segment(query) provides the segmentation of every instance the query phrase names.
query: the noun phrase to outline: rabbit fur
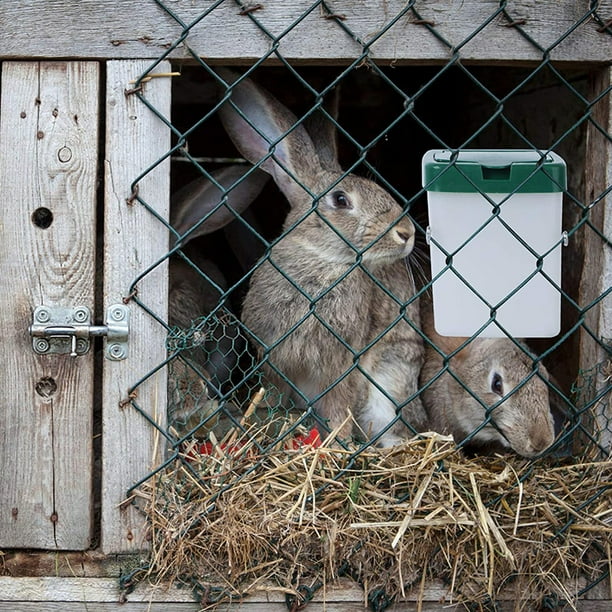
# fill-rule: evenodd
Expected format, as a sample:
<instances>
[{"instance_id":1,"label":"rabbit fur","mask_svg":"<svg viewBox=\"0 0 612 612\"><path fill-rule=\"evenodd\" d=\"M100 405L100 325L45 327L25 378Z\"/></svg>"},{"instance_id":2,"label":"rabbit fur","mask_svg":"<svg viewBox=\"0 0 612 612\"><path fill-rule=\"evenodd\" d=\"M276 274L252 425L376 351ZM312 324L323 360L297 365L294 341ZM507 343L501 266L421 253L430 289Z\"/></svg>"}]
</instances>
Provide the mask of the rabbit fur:
<instances>
[{"instance_id":1,"label":"rabbit fur","mask_svg":"<svg viewBox=\"0 0 612 612\"><path fill-rule=\"evenodd\" d=\"M534 457L547 449L555 440L555 429L549 401L548 373L543 365L539 363L535 374L532 358L510 338L474 338L462 349L468 338L439 336L434 328L431 304L422 299L422 318L424 331L437 348L426 342L425 359L419 383L424 388L422 396L431 429L443 434L452 434L458 444L474 432L469 444L470 448L492 450L510 448L523 457ZM440 351L446 356L457 351L449 360L449 370L444 371L444 357ZM499 403L503 396L503 402L490 410L490 423L487 419L487 408ZM523 380L528 380L523 386L518 387ZM460 384L465 384L469 391Z\"/></svg>"},{"instance_id":2,"label":"rabbit fur","mask_svg":"<svg viewBox=\"0 0 612 612\"><path fill-rule=\"evenodd\" d=\"M229 381L240 357L247 353L247 342L228 304L220 304L222 296L227 290L227 282L222 272L212 260L201 255L191 240L228 226L238 214L242 214L260 192L268 177L265 173L238 165L231 165L211 173L211 180L203 177L184 186L173 198L171 210L173 227L178 236L182 255L176 254L169 259L169 325L188 334L188 346L181 351L181 358L173 360L169 388L169 415L178 425L207 417L206 413L215 411L218 406L214 398L220 396ZM241 237L239 260L250 266L258 257L259 251L248 235L236 228ZM215 323L199 320L214 312L216 316ZM227 206L219 206L225 194L227 198Z\"/></svg>"},{"instance_id":3,"label":"rabbit fur","mask_svg":"<svg viewBox=\"0 0 612 612\"><path fill-rule=\"evenodd\" d=\"M314 112L304 127L284 105L257 84L224 69L218 73L231 85L231 99L220 108L221 121L233 142L245 158L271 175L291 206L281 235L253 272L243 306L242 319L252 334L269 380L303 409L313 404L316 416L341 440L351 436L353 416L364 433L384 447L399 443L411 432L397 417L398 412L417 431L425 425L425 413L417 391L418 374L422 364L423 346L418 332L419 310L414 297L414 283L407 259L414 245L415 227L391 195L372 181L342 171L338 162L335 132L328 117L335 114L324 109Z\"/></svg>"}]
</instances>

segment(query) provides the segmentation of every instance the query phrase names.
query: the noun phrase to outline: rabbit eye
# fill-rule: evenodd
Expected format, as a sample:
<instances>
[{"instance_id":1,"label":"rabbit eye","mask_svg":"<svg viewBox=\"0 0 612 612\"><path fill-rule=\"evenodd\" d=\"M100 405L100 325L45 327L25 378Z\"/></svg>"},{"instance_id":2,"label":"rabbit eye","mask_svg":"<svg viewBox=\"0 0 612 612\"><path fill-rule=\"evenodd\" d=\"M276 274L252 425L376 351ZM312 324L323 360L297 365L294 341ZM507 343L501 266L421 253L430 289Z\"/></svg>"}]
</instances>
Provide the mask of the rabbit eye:
<instances>
[{"instance_id":1,"label":"rabbit eye","mask_svg":"<svg viewBox=\"0 0 612 612\"><path fill-rule=\"evenodd\" d=\"M345 209L352 209L352 204L347 194L342 191L336 191L331 194L333 203L336 208Z\"/></svg>"},{"instance_id":2,"label":"rabbit eye","mask_svg":"<svg viewBox=\"0 0 612 612\"><path fill-rule=\"evenodd\" d=\"M491 391L501 397L504 395L503 388L503 381L502 377L499 373L495 372L492 377L491 384Z\"/></svg>"}]
</instances>

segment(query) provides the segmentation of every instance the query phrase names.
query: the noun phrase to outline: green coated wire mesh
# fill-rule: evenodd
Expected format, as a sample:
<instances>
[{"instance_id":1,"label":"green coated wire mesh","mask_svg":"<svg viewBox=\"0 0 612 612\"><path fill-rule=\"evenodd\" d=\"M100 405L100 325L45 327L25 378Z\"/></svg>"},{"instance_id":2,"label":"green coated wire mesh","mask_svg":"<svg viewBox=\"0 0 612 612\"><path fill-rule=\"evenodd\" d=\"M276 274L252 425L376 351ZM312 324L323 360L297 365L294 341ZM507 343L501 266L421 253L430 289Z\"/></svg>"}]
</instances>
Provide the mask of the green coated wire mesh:
<instances>
[{"instance_id":1,"label":"green coated wire mesh","mask_svg":"<svg viewBox=\"0 0 612 612\"><path fill-rule=\"evenodd\" d=\"M601 281L587 266L586 252L611 248L601 220L611 186L587 193L584 177L585 156L594 139L611 148L612 140L599 108L610 100L610 87L592 94L592 67L560 67L551 58L552 51L567 37L579 34L585 23L596 21L602 34L612 34L595 1L585 6L569 29L552 44L543 45L511 16L504 1L460 44L452 44L418 10L418 2L408 2L365 42L327 2L314 2L287 30L272 33L257 17L265 7L236 1L237 12L270 42L267 52L230 72L208 62L189 46L190 29L204 25L220 2L213 3L193 21L185 23L169 3L154 1L183 31L153 67L181 44L188 54L173 89L173 217L166 223L172 241L168 333L168 390L168 465L181 462L195 479L201 477L190 462L189 453L214 454L214 448L231 449L250 439L260 458L280 448L330 437L328 443L348 450L349 462L329 481L340 481L375 444L398 442L447 421L431 418L425 422L416 407L432 388L426 416L431 417L431 401L446 404L439 412L461 412L462 428L446 424L460 449L477 454L500 450L560 462L604 462L611 452L612 430L610 338L603 337L596 314L610 300L610 287L593 290L583 285ZM563 189L563 227L568 244L563 250L563 279L554 285L562 303L561 333L549 339L504 338L495 362L511 383L487 366L484 381L461 367L471 350L481 367L492 349L472 337L451 345L419 323L418 309L428 309L432 284L428 267L426 193L420 178L420 159L428 149L448 149L454 156L467 149L500 149L558 152L568 162L568 184ZM361 51L338 66L309 66L287 60L279 45L314 10L336 25L339 35L350 37ZM447 62L433 66L379 65L371 48L405 18L421 24L448 52ZM495 20L502 20L541 55L541 61L527 67L469 66L462 61L462 49ZM390 194L400 206L383 228L365 239L335 221L338 209L357 209L353 173ZM408 234L413 226L416 243L399 286L378 270L368 257L384 244L385 236ZM326 412L326 398L336 396L362 399L358 391L383 398L393 411L379 421ZM343 327L327 307L348 286L365 312L369 298L378 306L368 310L370 332L364 336L350 331L365 323L350 306L351 325ZM335 170L337 153L344 170L321 186L302 169L311 162L292 145L304 131L318 147L324 170ZM330 269L343 257L344 272L329 276L320 268L320 287L305 272L334 242L342 247L328 257ZM389 378L371 364L372 356L388 358L385 373L397 365L399 376L415 378L400 394L388 388ZM312 232L305 250L311 255L294 262L284 250L290 236L304 236L305 228ZM421 348L396 352L396 343L377 353L375 348L394 335ZM610 478L604 479L599 490L578 511L599 506L601 496L610 496ZM533 275L543 275L543 262L550 253L537 253L517 235L534 256ZM486 196L493 208L490 219L463 242L468 245L504 208ZM533 419L541 418L533 428L523 427L516 439L509 431L516 421ZM262 307L249 317L246 308L255 286ZM487 303L494 323L497 309L523 286L518 284L497 304ZM322 142L331 125L337 131L338 151ZM225 480L210 504L245 476ZM414 376L405 363L421 361L430 363ZM584 586L583 593L607 574L603 563L599 577ZM478 419L468 418L467 403L477 407ZM284 346L298 355L289 367ZM193 186L190 200L180 189L185 183ZM249 436L257 426L266 430L265 437ZM511 413L522 400L528 406L519 414ZM336 350L338 357L326 362L326 350ZM245 474L255 471L265 459L257 459ZM276 317L273 331L261 320ZM453 253L446 253L448 269L453 270ZM145 92L137 94L153 113ZM264 90L271 92L272 103L261 97ZM383 317L384 303L393 314Z\"/></svg>"}]
</instances>

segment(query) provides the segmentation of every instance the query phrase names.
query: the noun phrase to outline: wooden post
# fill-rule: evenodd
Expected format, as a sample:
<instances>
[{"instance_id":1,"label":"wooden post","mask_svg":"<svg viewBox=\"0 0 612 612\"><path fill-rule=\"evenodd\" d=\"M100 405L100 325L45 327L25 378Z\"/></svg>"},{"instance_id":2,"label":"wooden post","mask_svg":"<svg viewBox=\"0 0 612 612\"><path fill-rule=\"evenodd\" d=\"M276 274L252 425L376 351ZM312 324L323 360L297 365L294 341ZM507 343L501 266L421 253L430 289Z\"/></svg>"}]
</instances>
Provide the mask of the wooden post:
<instances>
[{"instance_id":1,"label":"wooden post","mask_svg":"<svg viewBox=\"0 0 612 612\"><path fill-rule=\"evenodd\" d=\"M92 506L91 490L93 389L93 353L82 356L35 354L28 330L36 306L94 308L95 206L98 136L99 69L96 62L8 62L3 64L0 127L0 182L3 211L0 227L0 274L4 287L0 297L0 327L2 331L3 359L0 378L0 548L84 549L90 545Z\"/></svg>"},{"instance_id":2,"label":"wooden post","mask_svg":"<svg viewBox=\"0 0 612 612\"><path fill-rule=\"evenodd\" d=\"M599 341L596 341L587 333L582 333L580 364L582 371L588 371L605 362L606 354L599 343L612 344L612 295L608 294L602 301L596 301L612 287L612 250L595 231L585 226L584 261L579 303L584 307L589 304L596 303L586 315L586 324ZM608 89L608 94L602 97L593 109L593 118L602 129L607 132L607 138L593 123L588 126L586 148L587 162L585 170L585 204L593 204L589 214L590 223L612 241L612 194L602 196L612 184L612 144L609 139L612 132L612 96ZM595 408L593 414L599 433L599 442L605 448L612 451L612 400L609 393ZM612 83L612 69L604 68L596 73L592 81L590 99L597 99ZM594 388L600 391L610 384L610 371L592 372L594 379Z\"/></svg>"},{"instance_id":3,"label":"wooden post","mask_svg":"<svg viewBox=\"0 0 612 612\"><path fill-rule=\"evenodd\" d=\"M103 380L102 540L102 548L106 553L138 550L146 547L143 515L125 497L129 489L153 470L160 460L164 447L156 429L130 403L128 395L135 385L165 359L166 330L129 297L134 280L165 255L168 249L168 228L132 196L132 182L167 153L170 147L170 130L135 94L125 94L150 64L145 61L112 61L107 64L105 182L104 275L104 307L124 300L130 307L129 357L122 361L105 361ZM138 195L162 218L167 218L169 210L169 162L168 158L138 180ZM166 372L165 367L134 388L134 400L150 418L164 428L166 417ZM164 261L137 283L138 299L162 319L167 319L167 266ZM143 95L165 118L170 116L170 78L153 78L143 85ZM169 64L163 62L155 71L170 72Z\"/></svg>"}]
</instances>

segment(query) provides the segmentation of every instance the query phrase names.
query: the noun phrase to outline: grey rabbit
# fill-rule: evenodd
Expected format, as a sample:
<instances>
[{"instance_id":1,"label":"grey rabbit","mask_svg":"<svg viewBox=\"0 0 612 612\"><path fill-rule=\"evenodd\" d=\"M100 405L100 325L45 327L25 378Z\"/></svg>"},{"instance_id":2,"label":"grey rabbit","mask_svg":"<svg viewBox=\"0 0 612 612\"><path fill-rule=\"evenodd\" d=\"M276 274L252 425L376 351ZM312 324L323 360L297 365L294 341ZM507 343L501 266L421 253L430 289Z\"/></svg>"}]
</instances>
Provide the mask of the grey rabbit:
<instances>
[{"instance_id":1,"label":"grey rabbit","mask_svg":"<svg viewBox=\"0 0 612 612\"><path fill-rule=\"evenodd\" d=\"M305 128L283 104L254 82L225 69L218 72L231 87L231 95L220 109L221 121L234 144L246 159L271 175L291 206L281 235L254 270L243 305L242 320L253 335L268 378L284 396L291 397L301 409L314 404L315 413L340 440L351 436L353 416L364 434L384 447L400 443L411 431L395 416L399 413L416 430L423 429L426 416L416 387L423 354L422 339L413 326L419 326L419 309L414 297L414 282L407 260L415 241L415 226L388 192L370 180L343 172L339 164L335 131L324 110L314 111Z\"/></svg>"},{"instance_id":2,"label":"grey rabbit","mask_svg":"<svg viewBox=\"0 0 612 612\"><path fill-rule=\"evenodd\" d=\"M244 215L247 208L258 195L268 178L265 173L239 165L231 165L211 173L212 181L203 177L188 184L173 196L171 211L171 224L179 236L178 240L186 259L175 253L169 261L169 324L174 330L174 343L187 345L181 352L181 359L172 360L169 384L169 411L172 421L179 424L194 423L204 418L218 407L216 400L228 383L240 357L247 353L247 342L239 323L227 304L219 303L228 287L224 275L212 259L203 257L191 240L226 227L240 215ZM242 239L236 243L237 258L248 267L256 260L261 250L251 239L252 233L238 230ZM227 206L219 206L227 189ZM214 312L216 316L209 321L202 319Z\"/></svg>"},{"instance_id":3,"label":"grey rabbit","mask_svg":"<svg viewBox=\"0 0 612 612\"><path fill-rule=\"evenodd\" d=\"M533 360L511 338L475 338L450 359L449 366L451 373L444 370L443 357L439 351L449 355L461 347L468 338L440 336L434 329L432 309L427 300L422 299L423 330L437 348L426 343L425 360L421 374L422 397L429 419L431 428L439 433L452 434L458 444L471 435L469 446L476 449L495 450L508 448L525 457L534 457L547 449L555 440L555 429L549 398L548 373L542 363L538 367L539 374L533 374ZM492 423L485 424L486 408L494 405L505 397L504 401L489 412ZM525 380L525 384L518 387Z\"/></svg>"}]
</instances>

